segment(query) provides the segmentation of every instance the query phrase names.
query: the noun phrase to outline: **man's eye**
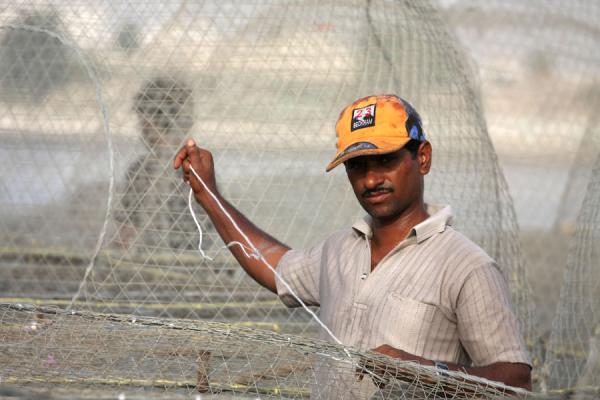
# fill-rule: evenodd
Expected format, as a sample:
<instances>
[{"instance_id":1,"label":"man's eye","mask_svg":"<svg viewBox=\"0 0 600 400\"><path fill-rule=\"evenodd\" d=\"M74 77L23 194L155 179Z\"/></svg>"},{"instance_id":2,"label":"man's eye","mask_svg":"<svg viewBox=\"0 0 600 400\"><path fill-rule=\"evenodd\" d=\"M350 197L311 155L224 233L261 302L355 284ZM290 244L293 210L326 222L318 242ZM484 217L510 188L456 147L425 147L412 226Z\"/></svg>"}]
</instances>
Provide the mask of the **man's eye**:
<instances>
[{"instance_id":1,"label":"man's eye","mask_svg":"<svg viewBox=\"0 0 600 400\"><path fill-rule=\"evenodd\" d=\"M349 170L358 170L360 167L360 163L355 161L351 161L351 160L346 162L346 168Z\"/></svg>"},{"instance_id":2,"label":"man's eye","mask_svg":"<svg viewBox=\"0 0 600 400\"><path fill-rule=\"evenodd\" d=\"M389 154L385 155L382 155L380 159L380 163L383 164L388 165L394 163L398 158L399 157L395 154Z\"/></svg>"}]
</instances>

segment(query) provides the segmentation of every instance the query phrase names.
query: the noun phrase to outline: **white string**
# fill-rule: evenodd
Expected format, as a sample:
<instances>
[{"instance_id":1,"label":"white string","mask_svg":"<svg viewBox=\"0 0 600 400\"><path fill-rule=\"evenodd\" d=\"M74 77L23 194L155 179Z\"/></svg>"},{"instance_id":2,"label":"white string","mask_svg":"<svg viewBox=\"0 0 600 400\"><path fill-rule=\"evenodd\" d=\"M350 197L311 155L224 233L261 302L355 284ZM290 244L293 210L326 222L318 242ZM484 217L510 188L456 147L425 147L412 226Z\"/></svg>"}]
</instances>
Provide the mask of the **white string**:
<instances>
[{"instance_id":1,"label":"white string","mask_svg":"<svg viewBox=\"0 0 600 400\"><path fill-rule=\"evenodd\" d=\"M203 235L203 231L201 226L196 216L192 205L193 191L194 190L190 189L188 197L188 207L191 215L196 225L197 229L199 233L199 237L198 250L203 258L210 260L210 261L214 261L214 258L207 256L202 248Z\"/></svg>"},{"instance_id":2,"label":"white string","mask_svg":"<svg viewBox=\"0 0 600 400\"><path fill-rule=\"evenodd\" d=\"M280 275L272 265L267 261L259 250L241 229L236 222L227 211L212 191L207 186L200 176L196 172L190 164L190 170L203 187L206 192L210 195L227 218L239 234L241 235L248 245L247 246L237 241L233 241L226 244L227 248L237 245L241 248L245 256L249 258L253 258L259 260L268 267L291 294L294 298L301 306L323 329L338 345L344 345L333 333L303 301L299 297L288 284ZM192 207L192 200L193 191L191 188L188 198L188 205L193 218L200 232L200 241L198 247L201 255L209 260L213 260L206 256L201 248L202 242L202 230L198 222ZM252 250L249 252L245 249Z\"/></svg>"},{"instance_id":3,"label":"white string","mask_svg":"<svg viewBox=\"0 0 600 400\"><path fill-rule=\"evenodd\" d=\"M353 358L349 351L343 344L323 322L318 317L300 298L289 285L280 275L272 265L267 261L259 250L241 229L236 222L227 211L212 191L210 190L202 179L190 164L190 169L196 178L201 184L206 192L210 195L227 218L232 224L238 233L242 236L249 246L247 246L238 241L233 241L226 244L225 248L230 248L236 245L239 246L246 257L259 260L270 269L288 290L295 299L301 306L336 343L343 346L343 350L349 360L337 360L343 362L349 362L350 365L360 368L366 374L376 378L378 377L374 372L363 368ZM188 206L190 212L199 232L199 240L198 249L202 257L212 261L214 259L207 256L202 248L203 233L192 206L193 191L191 188L188 197Z\"/></svg>"}]
</instances>

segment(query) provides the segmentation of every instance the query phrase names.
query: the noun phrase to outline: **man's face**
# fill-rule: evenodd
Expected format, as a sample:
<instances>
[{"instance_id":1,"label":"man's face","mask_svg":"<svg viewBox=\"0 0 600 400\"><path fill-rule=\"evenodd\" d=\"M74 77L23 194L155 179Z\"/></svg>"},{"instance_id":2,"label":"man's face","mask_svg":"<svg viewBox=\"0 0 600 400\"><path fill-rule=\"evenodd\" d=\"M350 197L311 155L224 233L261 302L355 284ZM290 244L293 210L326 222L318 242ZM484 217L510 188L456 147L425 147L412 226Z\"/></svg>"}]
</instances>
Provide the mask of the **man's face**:
<instances>
[{"instance_id":1,"label":"man's face","mask_svg":"<svg viewBox=\"0 0 600 400\"><path fill-rule=\"evenodd\" d=\"M396 218L409 208L422 202L423 184L423 175L427 174L430 168L431 150L430 144L426 142L420 145L418 154L415 158L408 150L404 149L386 155L361 156L345 161L347 175L359 202L366 212L375 219L387 220Z\"/></svg>"}]
</instances>

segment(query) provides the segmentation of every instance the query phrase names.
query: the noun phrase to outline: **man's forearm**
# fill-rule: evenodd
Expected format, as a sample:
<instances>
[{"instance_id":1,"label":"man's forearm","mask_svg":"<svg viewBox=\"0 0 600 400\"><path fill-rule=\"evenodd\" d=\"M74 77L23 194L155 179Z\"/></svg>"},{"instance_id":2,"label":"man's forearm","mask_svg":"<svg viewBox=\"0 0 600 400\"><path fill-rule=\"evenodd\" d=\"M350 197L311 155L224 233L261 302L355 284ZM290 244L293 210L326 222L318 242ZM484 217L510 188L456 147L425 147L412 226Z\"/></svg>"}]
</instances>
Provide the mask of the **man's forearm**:
<instances>
[{"instance_id":1,"label":"man's forearm","mask_svg":"<svg viewBox=\"0 0 600 400\"><path fill-rule=\"evenodd\" d=\"M486 366L476 367L467 367L452 363L446 363L450 371L458 371L490 380L500 382L510 386L531 390L531 372L530 368L527 364L506 362L498 362ZM414 355L388 345L384 345L372 350L392 357L408 361L413 361L424 365L435 366L435 361L426 359L422 357Z\"/></svg>"},{"instance_id":2,"label":"man's forearm","mask_svg":"<svg viewBox=\"0 0 600 400\"><path fill-rule=\"evenodd\" d=\"M246 246L246 253L252 254L251 244L247 242L224 212L224 209L270 265L276 267L280 259L290 248L260 229L250 221L240 212L221 196L218 191L214 191L215 199L207 192L197 195L196 199L205 210L220 236L227 245L234 256L247 273L260 284L275 293L277 292L274 274L265 264L262 260L247 256L241 247L233 243L238 242ZM219 202L223 208L219 207Z\"/></svg>"},{"instance_id":3,"label":"man's forearm","mask_svg":"<svg viewBox=\"0 0 600 400\"><path fill-rule=\"evenodd\" d=\"M266 266L262 258L274 268L289 248L258 228L221 196L217 188L212 154L208 151L197 147L193 139L189 139L176 155L173 161L174 169L182 168L184 181L188 183L194 192L196 199L206 211L217 231L247 273L263 286L276 293L276 284L274 272ZM256 249L261 255L260 259L255 253ZM248 239L244 238L244 234Z\"/></svg>"},{"instance_id":4,"label":"man's forearm","mask_svg":"<svg viewBox=\"0 0 600 400\"><path fill-rule=\"evenodd\" d=\"M468 374L488 379L494 381L501 382L509 386L521 388L528 390L532 390L531 371L529 365L522 363L502 362L498 362L486 366L478 367L464 367L453 365L455 367L459 370L463 370Z\"/></svg>"}]
</instances>

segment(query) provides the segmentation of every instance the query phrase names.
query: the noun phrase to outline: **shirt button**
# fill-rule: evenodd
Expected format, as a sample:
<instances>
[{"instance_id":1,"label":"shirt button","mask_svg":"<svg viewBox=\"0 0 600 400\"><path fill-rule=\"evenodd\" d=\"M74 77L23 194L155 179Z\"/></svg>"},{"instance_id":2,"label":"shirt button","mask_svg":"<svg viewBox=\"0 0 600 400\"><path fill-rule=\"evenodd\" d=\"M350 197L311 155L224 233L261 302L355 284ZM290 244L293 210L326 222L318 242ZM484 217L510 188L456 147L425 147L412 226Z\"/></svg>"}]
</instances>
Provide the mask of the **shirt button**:
<instances>
[{"instance_id":1,"label":"shirt button","mask_svg":"<svg viewBox=\"0 0 600 400\"><path fill-rule=\"evenodd\" d=\"M361 276L361 280L365 280L366 279L368 275L367 273L363 273Z\"/></svg>"}]
</instances>

